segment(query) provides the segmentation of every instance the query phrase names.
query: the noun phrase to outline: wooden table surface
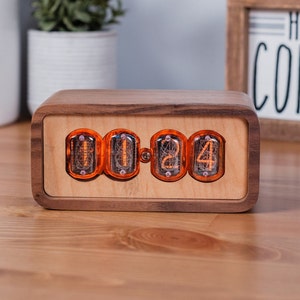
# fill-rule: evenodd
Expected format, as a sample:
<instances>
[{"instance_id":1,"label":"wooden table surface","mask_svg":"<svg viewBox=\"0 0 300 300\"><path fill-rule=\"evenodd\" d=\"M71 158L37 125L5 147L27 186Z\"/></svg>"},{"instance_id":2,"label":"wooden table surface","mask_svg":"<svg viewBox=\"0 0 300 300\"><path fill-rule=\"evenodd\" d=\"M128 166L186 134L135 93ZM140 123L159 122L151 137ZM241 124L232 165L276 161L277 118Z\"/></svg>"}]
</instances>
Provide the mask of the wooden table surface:
<instances>
[{"instance_id":1,"label":"wooden table surface","mask_svg":"<svg viewBox=\"0 0 300 300\"><path fill-rule=\"evenodd\" d=\"M240 214L168 213L79 212L46 210L37 205L31 196L30 173L30 123L24 122L0 128L0 299L172 299L285 299L300 299L300 143L261 142L261 183L258 203L251 212Z\"/></svg>"}]
</instances>

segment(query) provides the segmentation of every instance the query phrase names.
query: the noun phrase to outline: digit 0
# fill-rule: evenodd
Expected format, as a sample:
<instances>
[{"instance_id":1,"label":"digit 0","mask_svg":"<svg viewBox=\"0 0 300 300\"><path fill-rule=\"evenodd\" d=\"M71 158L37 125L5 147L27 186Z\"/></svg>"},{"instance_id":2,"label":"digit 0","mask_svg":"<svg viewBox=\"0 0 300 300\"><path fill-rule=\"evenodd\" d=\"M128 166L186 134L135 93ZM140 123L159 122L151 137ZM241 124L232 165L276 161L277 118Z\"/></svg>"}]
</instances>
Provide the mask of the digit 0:
<instances>
[{"instance_id":1,"label":"digit 0","mask_svg":"<svg viewBox=\"0 0 300 300\"><path fill-rule=\"evenodd\" d=\"M151 160L151 173L157 178L163 181L172 182L180 179L185 175L187 170L186 165L186 149L187 139L183 134L178 131L174 130L161 130L152 136L150 143L153 151L153 157Z\"/></svg>"},{"instance_id":2,"label":"digit 0","mask_svg":"<svg viewBox=\"0 0 300 300\"><path fill-rule=\"evenodd\" d=\"M190 137L188 141L190 156L189 161L190 161L188 170L190 175L197 180L204 182L209 182L216 181L224 175L225 169L225 141L223 137L218 133L214 131L210 130L202 130L195 133Z\"/></svg>"}]
</instances>

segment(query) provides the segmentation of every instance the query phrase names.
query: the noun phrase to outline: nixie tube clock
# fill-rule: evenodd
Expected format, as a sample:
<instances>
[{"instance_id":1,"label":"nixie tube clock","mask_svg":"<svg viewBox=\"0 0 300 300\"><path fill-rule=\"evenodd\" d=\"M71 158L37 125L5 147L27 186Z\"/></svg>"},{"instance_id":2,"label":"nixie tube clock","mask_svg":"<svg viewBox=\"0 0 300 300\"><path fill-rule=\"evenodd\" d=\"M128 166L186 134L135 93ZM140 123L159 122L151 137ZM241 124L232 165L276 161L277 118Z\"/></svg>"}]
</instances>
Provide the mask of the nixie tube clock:
<instances>
[{"instance_id":1,"label":"nixie tube clock","mask_svg":"<svg viewBox=\"0 0 300 300\"><path fill-rule=\"evenodd\" d=\"M259 186L259 122L248 95L239 92L173 91L79 90L66 90L54 94L38 108L32 119L32 189L35 200L44 208L78 210L141 211L223 212L242 212L250 209L257 202Z\"/></svg>"}]
</instances>

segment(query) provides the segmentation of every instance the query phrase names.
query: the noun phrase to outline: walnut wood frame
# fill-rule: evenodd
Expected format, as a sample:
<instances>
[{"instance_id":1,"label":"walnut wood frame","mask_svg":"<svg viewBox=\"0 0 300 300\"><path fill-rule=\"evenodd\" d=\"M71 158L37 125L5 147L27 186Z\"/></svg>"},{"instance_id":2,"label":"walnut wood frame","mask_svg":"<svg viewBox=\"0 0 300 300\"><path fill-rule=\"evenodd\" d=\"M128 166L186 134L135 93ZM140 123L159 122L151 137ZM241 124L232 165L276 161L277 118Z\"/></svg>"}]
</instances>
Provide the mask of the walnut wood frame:
<instances>
[{"instance_id":1,"label":"walnut wood frame","mask_svg":"<svg viewBox=\"0 0 300 300\"><path fill-rule=\"evenodd\" d=\"M244 94L239 92L169 91L144 91L100 90L78 90L74 91L62 91L49 98L35 113L32 120L31 154L32 164L32 190L35 200L45 208L56 209L81 210L137 211L171 211L194 212L242 212L250 209L257 201L259 189L259 159L260 139L259 122L250 98ZM49 130L55 133L63 128L61 124L54 130L52 126L45 128L45 120L54 117L69 118L67 122L73 117L86 119L97 118L101 122L101 116L107 116L114 121L125 115L133 119L142 117L147 118L157 117L163 119L171 116L176 120L182 118L196 118L196 125L202 117L208 118L216 116L222 121L226 118L241 120L246 129L245 140L247 144L236 150L245 151L246 167L245 195L238 199L195 199L188 197L160 199L156 198L114 196L106 197L99 196L93 197L78 197L75 190L75 196L68 197L54 196L47 194L44 183L45 153L54 146L48 143L44 144L45 132ZM240 146L241 141L239 135L241 129L235 127L232 134ZM230 189L237 184L230 181ZM222 123L225 127L229 123ZM233 166L234 170L240 166ZM65 163L59 160L60 165ZM56 162L51 162L52 167Z\"/></svg>"},{"instance_id":2,"label":"walnut wood frame","mask_svg":"<svg viewBox=\"0 0 300 300\"><path fill-rule=\"evenodd\" d=\"M300 0L227 0L227 41L226 74L226 89L247 92L248 72L248 36L249 10L253 9L268 10L300 10ZM272 139L294 141L300 141L300 122L296 121L289 121L274 119L270 119L260 118L261 130L261 137L265 139Z\"/></svg>"}]
</instances>

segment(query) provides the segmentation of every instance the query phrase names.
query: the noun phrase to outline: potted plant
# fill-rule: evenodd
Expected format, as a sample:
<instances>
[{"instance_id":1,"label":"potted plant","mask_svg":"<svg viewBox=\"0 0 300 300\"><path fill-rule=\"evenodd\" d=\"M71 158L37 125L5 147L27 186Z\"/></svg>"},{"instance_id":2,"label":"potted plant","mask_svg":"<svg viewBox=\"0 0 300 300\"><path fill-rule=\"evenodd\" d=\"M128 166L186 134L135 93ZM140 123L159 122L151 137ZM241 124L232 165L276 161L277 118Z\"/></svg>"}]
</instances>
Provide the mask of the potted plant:
<instances>
[{"instance_id":1,"label":"potted plant","mask_svg":"<svg viewBox=\"0 0 300 300\"><path fill-rule=\"evenodd\" d=\"M62 89L89 88L115 88L116 82L116 32L110 28L110 25L118 23L119 17L123 16L125 12L122 6L121 0L32 0L33 13L38 29L28 31L28 106L31 113L47 98L56 91Z\"/></svg>"}]
</instances>

